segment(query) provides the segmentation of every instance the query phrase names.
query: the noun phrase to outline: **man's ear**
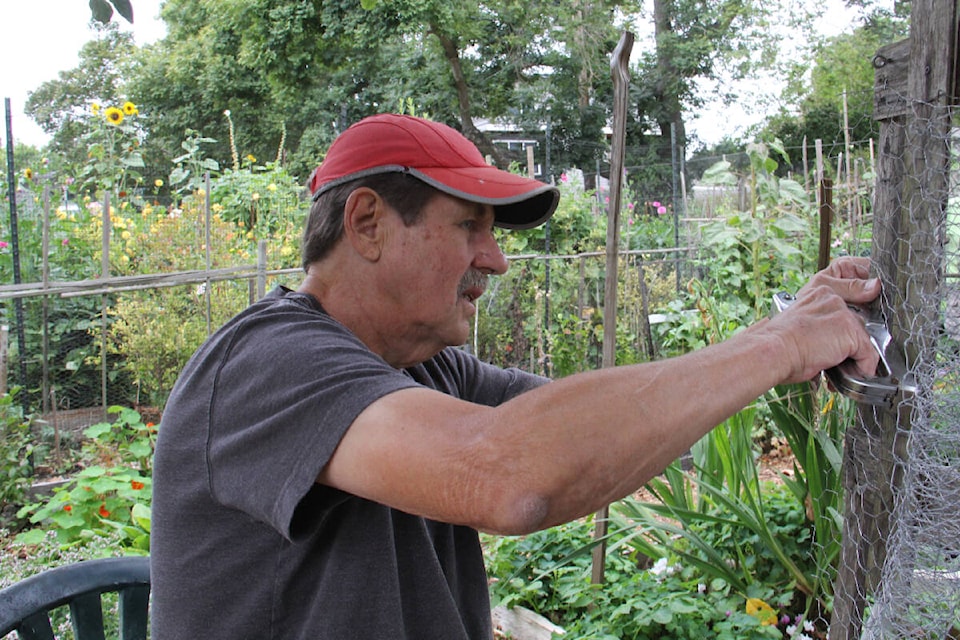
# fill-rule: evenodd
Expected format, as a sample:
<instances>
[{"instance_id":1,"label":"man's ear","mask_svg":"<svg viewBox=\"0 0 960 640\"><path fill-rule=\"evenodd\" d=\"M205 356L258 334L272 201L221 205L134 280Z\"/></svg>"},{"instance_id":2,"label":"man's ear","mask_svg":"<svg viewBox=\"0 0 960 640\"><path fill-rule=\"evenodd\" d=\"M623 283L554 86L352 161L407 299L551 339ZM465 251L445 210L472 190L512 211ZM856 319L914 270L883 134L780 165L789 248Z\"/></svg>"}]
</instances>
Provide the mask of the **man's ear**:
<instances>
[{"instance_id":1,"label":"man's ear","mask_svg":"<svg viewBox=\"0 0 960 640\"><path fill-rule=\"evenodd\" d=\"M368 187L360 187L351 192L346 201L343 215L344 235L357 253L371 261L375 261L379 259L381 252L384 228L382 224L386 209L385 203L378 193Z\"/></svg>"}]
</instances>

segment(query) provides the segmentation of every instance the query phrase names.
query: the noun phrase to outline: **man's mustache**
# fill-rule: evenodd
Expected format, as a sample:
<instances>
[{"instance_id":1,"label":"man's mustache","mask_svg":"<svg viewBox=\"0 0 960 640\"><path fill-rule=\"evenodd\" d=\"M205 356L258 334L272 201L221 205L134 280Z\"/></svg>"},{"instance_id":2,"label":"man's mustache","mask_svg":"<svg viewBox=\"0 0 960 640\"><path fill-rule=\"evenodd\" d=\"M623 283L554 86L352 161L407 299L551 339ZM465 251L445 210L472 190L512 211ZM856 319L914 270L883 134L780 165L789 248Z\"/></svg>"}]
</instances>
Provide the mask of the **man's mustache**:
<instances>
[{"instance_id":1,"label":"man's mustache","mask_svg":"<svg viewBox=\"0 0 960 640\"><path fill-rule=\"evenodd\" d=\"M462 278L458 288L458 295L462 295L467 291L473 288L478 288L482 292L486 290L489 278L488 274L476 269L471 269Z\"/></svg>"}]
</instances>

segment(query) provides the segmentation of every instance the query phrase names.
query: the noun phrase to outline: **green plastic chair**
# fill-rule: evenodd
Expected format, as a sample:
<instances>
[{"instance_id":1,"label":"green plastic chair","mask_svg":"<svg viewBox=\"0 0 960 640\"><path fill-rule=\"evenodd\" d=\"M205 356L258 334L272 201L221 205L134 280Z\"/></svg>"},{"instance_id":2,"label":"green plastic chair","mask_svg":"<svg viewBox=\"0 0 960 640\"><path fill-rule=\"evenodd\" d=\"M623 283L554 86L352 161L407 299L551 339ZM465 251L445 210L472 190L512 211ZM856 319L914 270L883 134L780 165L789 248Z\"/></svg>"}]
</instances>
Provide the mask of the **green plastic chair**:
<instances>
[{"instance_id":1,"label":"green plastic chair","mask_svg":"<svg viewBox=\"0 0 960 640\"><path fill-rule=\"evenodd\" d=\"M0 590L0 638L15 630L21 640L55 640L49 612L62 606L68 606L76 640L105 640L104 621L101 597L102 593L115 592L119 593L119 640L145 640L147 636L150 583L149 557L124 557L90 560L51 569Z\"/></svg>"}]
</instances>

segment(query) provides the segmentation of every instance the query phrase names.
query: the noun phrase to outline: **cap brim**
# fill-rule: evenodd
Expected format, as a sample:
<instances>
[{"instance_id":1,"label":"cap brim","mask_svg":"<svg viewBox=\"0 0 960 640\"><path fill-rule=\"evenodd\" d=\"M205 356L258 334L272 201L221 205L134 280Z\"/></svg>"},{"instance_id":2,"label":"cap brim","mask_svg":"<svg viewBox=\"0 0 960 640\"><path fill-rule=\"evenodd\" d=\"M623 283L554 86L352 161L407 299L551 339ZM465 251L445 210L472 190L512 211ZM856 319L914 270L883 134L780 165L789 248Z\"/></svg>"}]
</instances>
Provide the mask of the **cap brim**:
<instances>
[{"instance_id":1,"label":"cap brim","mask_svg":"<svg viewBox=\"0 0 960 640\"><path fill-rule=\"evenodd\" d=\"M493 206L496 226L513 229L529 229L544 223L554 214L559 201L559 190L554 186L489 166L452 168L423 167L407 169L411 174L443 192L465 200Z\"/></svg>"}]
</instances>

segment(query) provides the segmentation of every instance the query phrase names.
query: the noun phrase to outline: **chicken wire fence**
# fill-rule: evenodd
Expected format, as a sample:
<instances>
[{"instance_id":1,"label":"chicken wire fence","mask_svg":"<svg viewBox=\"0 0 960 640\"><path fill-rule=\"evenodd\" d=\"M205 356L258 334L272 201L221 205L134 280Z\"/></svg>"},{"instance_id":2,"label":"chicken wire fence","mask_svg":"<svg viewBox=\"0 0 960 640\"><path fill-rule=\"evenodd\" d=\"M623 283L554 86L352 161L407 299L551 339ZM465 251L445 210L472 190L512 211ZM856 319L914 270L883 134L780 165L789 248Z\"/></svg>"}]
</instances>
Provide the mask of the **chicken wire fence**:
<instances>
[{"instance_id":1,"label":"chicken wire fence","mask_svg":"<svg viewBox=\"0 0 960 640\"><path fill-rule=\"evenodd\" d=\"M930 3L926 14L913 14L912 39L880 49L874 62L877 72L876 103L880 130L873 229L873 260L884 287L880 303L891 342L879 351L905 363L904 371L896 371L896 362L886 364L887 381L896 392L889 403L859 403L856 420L846 431L843 465L845 502L843 545L835 588L830 639L960 638L960 356L960 184L957 177L960 142L954 122L953 95L955 15L953 3ZM948 27L937 31L937 19Z\"/></svg>"}]
</instances>

